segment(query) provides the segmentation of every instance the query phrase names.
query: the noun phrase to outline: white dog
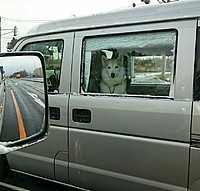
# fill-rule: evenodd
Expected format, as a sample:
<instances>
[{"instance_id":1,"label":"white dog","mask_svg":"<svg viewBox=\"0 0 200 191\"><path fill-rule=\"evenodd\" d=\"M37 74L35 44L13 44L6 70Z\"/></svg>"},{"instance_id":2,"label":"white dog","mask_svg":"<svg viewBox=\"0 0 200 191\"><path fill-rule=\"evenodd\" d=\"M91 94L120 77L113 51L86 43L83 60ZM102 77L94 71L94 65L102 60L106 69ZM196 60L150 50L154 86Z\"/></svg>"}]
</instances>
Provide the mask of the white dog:
<instances>
[{"instance_id":1,"label":"white dog","mask_svg":"<svg viewBox=\"0 0 200 191\"><path fill-rule=\"evenodd\" d=\"M119 54L117 59L108 59L104 56L102 56L102 62L103 68L101 73L100 92L103 93L111 93L122 94L126 94L126 76L125 69L123 65L123 55L121 54Z\"/></svg>"}]
</instances>

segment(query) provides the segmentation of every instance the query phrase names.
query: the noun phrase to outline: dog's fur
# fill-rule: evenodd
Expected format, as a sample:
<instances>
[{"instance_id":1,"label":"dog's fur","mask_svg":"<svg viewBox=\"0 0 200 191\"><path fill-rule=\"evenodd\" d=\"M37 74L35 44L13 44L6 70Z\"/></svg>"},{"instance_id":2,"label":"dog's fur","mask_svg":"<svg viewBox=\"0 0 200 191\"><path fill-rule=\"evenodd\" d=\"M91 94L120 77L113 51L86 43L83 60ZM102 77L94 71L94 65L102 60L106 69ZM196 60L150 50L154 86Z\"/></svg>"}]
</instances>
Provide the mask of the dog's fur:
<instances>
[{"instance_id":1,"label":"dog's fur","mask_svg":"<svg viewBox=\"0 0 200 191\"><path fill-rule=\"evenodd\" d=\"M123 65L123 55L121 54L119 54L117 59L108 59L104 56L102 56L102 64L103 68L101 72L100 93L108 93L125 94L126 92L126 76L125 69Z\"/></svg>"}]
</instances>

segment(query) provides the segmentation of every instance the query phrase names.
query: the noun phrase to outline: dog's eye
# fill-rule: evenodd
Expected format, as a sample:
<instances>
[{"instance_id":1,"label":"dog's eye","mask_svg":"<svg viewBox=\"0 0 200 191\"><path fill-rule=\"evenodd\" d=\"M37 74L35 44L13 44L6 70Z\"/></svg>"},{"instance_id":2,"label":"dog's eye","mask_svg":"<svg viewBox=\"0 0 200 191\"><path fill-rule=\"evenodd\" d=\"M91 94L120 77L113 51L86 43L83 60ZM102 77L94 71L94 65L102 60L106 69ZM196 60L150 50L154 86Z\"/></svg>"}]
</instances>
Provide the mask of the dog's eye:
<instances>
[{"instance_id":1,"label":"dog's eye","mask_svg":"<svg viewBox=\"0 0 200 191\"><path fill-rule=\"evenodd\" d=\"M110 65L109 67L106 68L111 69Z\"/></svg>"},{"instance_id":2,"label":"dog's eye","mask_svg":"<svg viewBox=\"0 0 200 191\"><path fill-rule=\"evenodd\" d=\"M115 66L115 69L119 68L119 66Z\"/></svg>"}]
</instances>

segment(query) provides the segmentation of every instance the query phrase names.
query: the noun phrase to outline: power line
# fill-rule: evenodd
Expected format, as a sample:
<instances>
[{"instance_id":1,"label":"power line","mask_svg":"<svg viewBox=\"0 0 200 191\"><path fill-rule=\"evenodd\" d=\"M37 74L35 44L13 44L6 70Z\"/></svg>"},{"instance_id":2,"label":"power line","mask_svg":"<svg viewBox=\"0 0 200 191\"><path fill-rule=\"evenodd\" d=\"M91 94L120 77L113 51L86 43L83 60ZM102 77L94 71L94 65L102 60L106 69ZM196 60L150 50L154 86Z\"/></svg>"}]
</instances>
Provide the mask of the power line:
<instances>
[{"instance_id":1,"label":"power line","mask_svg":"<svg viewBox=\"0 0 200 191\"><path fill-rule=\"evenodd\" d=\"M53 21L51 20L37 20L23 19L17 19L13 18L1 17L3 20L7 21L20 22L36 23L40 22L44 22Z\"/></svg>"}]
</instances>

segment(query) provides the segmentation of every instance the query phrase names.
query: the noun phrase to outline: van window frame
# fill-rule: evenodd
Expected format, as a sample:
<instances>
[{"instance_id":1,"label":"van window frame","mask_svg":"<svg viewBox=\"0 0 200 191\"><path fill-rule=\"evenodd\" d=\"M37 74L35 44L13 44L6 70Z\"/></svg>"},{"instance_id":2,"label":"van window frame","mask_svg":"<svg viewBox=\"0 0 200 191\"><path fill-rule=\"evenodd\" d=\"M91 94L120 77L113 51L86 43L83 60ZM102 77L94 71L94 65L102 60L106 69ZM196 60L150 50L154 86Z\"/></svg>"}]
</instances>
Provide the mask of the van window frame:
<instances>
[{"instance_id":1,"label":"van window frame","mask_svg":"<svg viewBox=\"0 0 200 191\"><path fill-rule=\"evenodd\" d=\"M29 42L23 45L20 50L23 51L24 51L24 49L28 46L32 44L47 43L57 41L62 42L62 47L63 45L62 50L60 64L59 72L59 76L60 76L58 81L58 85L57 89L54 90L54 91L48 91L48 95L50 93L55 93L55 90L57 90L59 93L59 90L61 79L62 66L63 62L64 51L65 45L64 47L65 42L64 44L64 39L60 38L53 38L55 39L42 40L38 40ZM40 50L36 50L34 51L38 51ZM46 67L46 62L45 65Z\"/></svg>"},{"instance_id":2,"label":"van window frame","mask_svg":"<svg viewBox=\"0 0 200 191\"><path fill-rule=\"evenodd\" d=\"M197 27L196 32L196 40L195 55L194 71L194 75L193 90L193 100L195 101L199 101L200 99L200 78L198 81L198 77L200 74L200 27ZM198 83L199 80L199 84ZM198 87L199 86L199 89Z\"/></svg>"},{"instance_id":3,"label":"van window frame","mask_svg":"<svg viewBox=\"0 0 200 191\"><path fill-rule=\"evenodd\" d=\"M172 69L173 75L172 82L170 82L170 89L171 87L172 83L175 89L176 66L177 62L177 54L179 31L175 28L169 28L167 29L163 29L151 30L143 31L127 32L121 33L123 32L111 34L90 35L87 35L83 37L81 45L81 59L80 78L80 83L79 92L81 95L88 96L97 96L106 97L104 96L113 97L126 97L141 98L160 99L165 99L174 100L174 93L170 98L170 95L166 96L162 96L146 95L128 94L105 94L101 93L83 92L81 91L82 87L82 80L84 79L82 75L84 75L84 61L83 63L84 55L84 43L86 39L96 38L101 37L99 38L106 37L110 37L124 35L129 35L150 33L167 32L174 32L176 37L174 47L175 48L174 52L173 67L173 71Z\"/></svg>"}]
</instances>

